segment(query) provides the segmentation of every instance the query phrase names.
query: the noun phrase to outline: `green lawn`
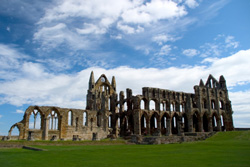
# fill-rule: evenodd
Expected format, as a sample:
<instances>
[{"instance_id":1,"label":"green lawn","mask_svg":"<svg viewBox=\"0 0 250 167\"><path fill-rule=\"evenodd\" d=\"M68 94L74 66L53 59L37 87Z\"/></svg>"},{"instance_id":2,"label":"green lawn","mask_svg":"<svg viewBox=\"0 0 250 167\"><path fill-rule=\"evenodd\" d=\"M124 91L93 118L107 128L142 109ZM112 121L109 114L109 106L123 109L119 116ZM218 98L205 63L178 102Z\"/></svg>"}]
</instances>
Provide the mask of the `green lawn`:
<instances>
[{"instance_id":1,"label":"green lawn","mask_svg":"<svg viewBox=\"0 0 250 167\"><path fill-rule=\"evenodd\" d=\"M95 166L106 167L124 167L122 166L131 167L137 167L141 166L146 167L153 166L151 167L170 166L207 166L212 167L232 166L236 167L243 166L250 166L250 131L236 131L232 132L220 132L205 141L178 144L158 145L123 145L125 144L117 145L88 145L74 146L70 145L60 146L34 146L36 147L45 149L48 151L33 151L21 149L0 149L0 166L5 167L30 166L39 167L37 166L52 167L63 166L74 167L91 167Z\"/></svg>"}]
</instances>

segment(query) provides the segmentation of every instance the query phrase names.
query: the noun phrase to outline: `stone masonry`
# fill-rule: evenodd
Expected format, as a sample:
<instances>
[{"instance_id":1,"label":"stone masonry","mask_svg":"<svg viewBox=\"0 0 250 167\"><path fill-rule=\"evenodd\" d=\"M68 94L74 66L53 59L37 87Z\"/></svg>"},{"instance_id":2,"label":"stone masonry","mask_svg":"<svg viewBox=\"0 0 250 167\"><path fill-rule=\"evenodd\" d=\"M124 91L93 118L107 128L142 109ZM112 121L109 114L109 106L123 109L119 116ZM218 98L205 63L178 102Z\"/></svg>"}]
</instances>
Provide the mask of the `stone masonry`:
<instances>
[{"instance_id":1,"label":"stone masonry","mask_svg":"<svg viewBox=\"0 0 250 167\"><path fill-rule=\"evenodd\" d=\"M142 87L142 95L138 95L134 96L131 89L127 89L125 94L122 90L118 95L116 91L116 81L114 76L110 84L105 74L101 75L97 81L95 81L93 72L91 72L89 83L89 87L87 95L87 102L86 109L78 109L62 108L50 106L31 106L26 109L23 120L15 124L10 128L8 139L11 139L11 133L13 128L17 127L19 131L18 139L33 140L97 140L109 137L111 138L126 137L133 135L146 136L170 136L177 135L182 136L189 133L200 132L227 131L234 130L233 123L231 102L228 96L228 92L225 79L221 75L218 81L210 74L205 84L201 79L199 85L194 86L194 93L175 92L171 90L147 87Z\"/></svg>"}]
</instances>

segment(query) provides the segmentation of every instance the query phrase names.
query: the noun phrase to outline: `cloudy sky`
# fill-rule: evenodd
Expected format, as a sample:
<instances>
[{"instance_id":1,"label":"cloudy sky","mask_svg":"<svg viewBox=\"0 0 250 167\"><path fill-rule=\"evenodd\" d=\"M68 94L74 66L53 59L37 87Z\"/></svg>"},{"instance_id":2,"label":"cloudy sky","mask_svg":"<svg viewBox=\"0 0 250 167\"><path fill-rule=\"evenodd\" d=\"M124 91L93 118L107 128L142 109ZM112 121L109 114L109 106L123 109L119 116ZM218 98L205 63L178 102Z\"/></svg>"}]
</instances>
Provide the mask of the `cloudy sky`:
<instances>
[{"instance_id":1,"label":"cloudy sky","mask_svg":"<svg viewBox=\"0 0 250 167\"><path fill-rule=\"evenodd\" d=\"M112 75L116 76L117 86L117 91L125 91L127 87L132 89L134 95L141 94L141 87L155 87L193 93L193 86L199 84L200 79L206 80L210 73L218 80L220 75L225 76L234 113L234 127L250 127L250 23L250 0L244 0L47 0L41 1L19 0L0 0L0 135L6 135L11 125L23 119L23 113L29 105L45 105L76 108L85 108L86 95L90 72L94 71L96 80L103 72L111 81Z\"/></svg>"}]
</instances>

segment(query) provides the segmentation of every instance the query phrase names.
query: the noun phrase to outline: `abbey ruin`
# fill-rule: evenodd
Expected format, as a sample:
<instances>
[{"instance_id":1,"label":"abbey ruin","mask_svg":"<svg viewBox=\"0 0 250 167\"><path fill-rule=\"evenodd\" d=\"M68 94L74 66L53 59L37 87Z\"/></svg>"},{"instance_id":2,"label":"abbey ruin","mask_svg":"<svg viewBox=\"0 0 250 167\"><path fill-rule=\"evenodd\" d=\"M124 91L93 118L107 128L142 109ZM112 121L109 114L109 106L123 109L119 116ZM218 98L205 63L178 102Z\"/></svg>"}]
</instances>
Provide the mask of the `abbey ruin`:
<instances>
[{"instance_id":1,"label":"abbey ruin","mask_svg":"<svg viewBox=\"0 0 250 167\"><path fill-rule=\"evenodd\" d=\"M48 106L31 106L26 109L23 120L13 125L10 129L9 134L10 139L13 128L17 127L19 131L19 139L32 140L97 140L109 137L114 138L134 135L147 136L163 136L184 135L191 132L233 131L233 125L231 101L229 100L226 80L221 75L218 82L211 74L205 84L201 79L199 85L194 86L194 93L190 93L178 92L165 89L146 87L142 87L142 95L133 95L132 90L127 88L126 93L122 91L118 94L116 91L116 81L114 76L110 84L105 74L101 75L96 82L92 71L89 81L89 86L87 94L87 102L86 109L77 109L63 108Z\"/></svg>"}]
</instances>

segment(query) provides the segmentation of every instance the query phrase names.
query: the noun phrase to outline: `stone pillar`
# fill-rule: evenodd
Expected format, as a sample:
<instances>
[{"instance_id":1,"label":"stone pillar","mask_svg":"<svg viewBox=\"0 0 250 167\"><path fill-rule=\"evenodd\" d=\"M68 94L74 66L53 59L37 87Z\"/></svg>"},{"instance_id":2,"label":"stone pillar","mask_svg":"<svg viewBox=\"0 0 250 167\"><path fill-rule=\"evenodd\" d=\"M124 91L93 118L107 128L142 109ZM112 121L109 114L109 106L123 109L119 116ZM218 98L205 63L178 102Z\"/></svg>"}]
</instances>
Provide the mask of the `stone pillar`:
<instances>
[{"instance_id":1,"label":"stone pillar","mask_svg":"<svg viewBox=\"0 0 250 167\"><path fill-rule=\"evenodd\" d=\"M178 116L177 121L177 132L178 130L177 134L178 136L182 136L183 135L182 130L181 122L181 118L182 117Z\"/></svg>"},{"instance_id":2,"label":"stone pillar","mask_svg":"<svg viewBox=\"0 0 250 167\"><path fill-rule=\"evenodd\" d=\"M157 119L157 130L158 136L161 136L161 123L160 116L158 121Z\"/></svg>"},{"instance_id":3,"label":"stone pillar","mask_svg":"<svg viewBox=\"0 0 250 167\"><path fill-rule=\"evenodd\" d=\"M193 120L191 115L191 119L189 116L188 119L188 132L193 132Z\"/></svg>"},{"instance_id":4,"label":"stone pillar","mask_svg":"<svg viewBox=\"0 0 250 167\"><path fill-rule=\"evenodd\" d=\"M209 117L208 120L208 130L209 132L213 132L212 118L213 117Z\"/></svg>"},{"instance_id":5,"label":"stone pillar","mask_svg":"<svg viewBox=\"0 0 250 167\"><path fill-rule=\"evenodd\" d=\"M203 122L202 124L203 121L201 117L199 115L198 118L198 132L202 132L203 130Z\"/></svg>"},{"instance_id":6,"label":"stone pillar","mask_svg":"<svg viewBox=\"0 0 250 167\"><path fill-rule=\"evenodd\" d=\"M139 135L141 135L141 125L140 114L139 110L134 110L134 114L135 113L133 118L134 118L133 122L134 120L134 134Z\"/></svg>"},{"instance_id":7,"label":"stone pillar","mask_svg":"<svg viewBox=\"0 0 250 167\"><path fill-rule=\"evenodd\" d=\"M217 131L221 131L221 121L220 116L217 120Z\"/></svg>"},{"instance_id":8,"label":"stone pillar","mask_svg":"<svg viewBox=\"0 0 250 167\"><path fill-rule=\"evenodd\" d=\"M44 122L43 135L42 139L44 140L48 140L48 136L49 126L49 118L44 118Z\"/></svg>"},{"instance_id":9,"label":"stone pillar","mask_svg":"<svg viewBox=\"0 0 250 167\"><path fill-rule=\"evenodd\" d=\"M171 126L171 118L167 118L167 130L166 134L167 136L171 136L172 135Z\"/></svg>"},{"instance_id":10,"label":"stone pillar","mask_svg":"<svg viewBox=\"0 0 250 167\"><path fill-rule=\"evenodd\" d=\"M147 135L151 135L150 121L149 119L146 119L146 125L147 131Z\"/></svg>"},{"instance_id":11,"label":"stone pillar","mask_svg":"<svg viewBox=\"0 0 250 167\"><path fill-rule=\"evenodd\" d=\"M203 121L203 117L201 117L200 120L200 128L201 132L204 132Z\"/></svg>"}]
</instances>

